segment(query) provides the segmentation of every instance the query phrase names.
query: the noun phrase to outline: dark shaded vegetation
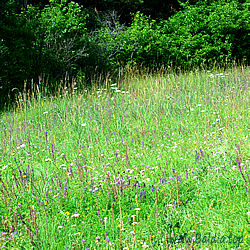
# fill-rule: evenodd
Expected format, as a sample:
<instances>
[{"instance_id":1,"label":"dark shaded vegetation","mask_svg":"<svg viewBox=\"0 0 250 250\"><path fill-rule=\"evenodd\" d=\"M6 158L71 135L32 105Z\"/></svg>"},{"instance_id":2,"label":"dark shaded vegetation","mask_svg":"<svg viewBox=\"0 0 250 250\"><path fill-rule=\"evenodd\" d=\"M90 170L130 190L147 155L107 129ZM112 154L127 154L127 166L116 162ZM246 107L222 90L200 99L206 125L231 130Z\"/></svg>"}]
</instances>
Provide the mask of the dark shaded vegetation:
<instances>
[{"instance_id":1,"label":"dark shaded vegetation","mask_svg":"<svg viewBox=\"0 0 250 250\"><path fill-rule=\"evenodd\" d=\"M219 64L228 65L234 61L247 64L249 60L250 48L250 5L248 1L191 1L187 4L182 1L100 1L40 1L36 0L22 1L5 0L0 3L0 75L1 106L5 103L7 98L37 85L45 85L49 88L55 88L59 82L72 83L73 78L79 79L86 84L92 82L95 75L104 75L110 72L115 72L121 68L140 65L144 67L157 68L162 66L177 69L190 69L201 66L209 67L215 63Z\"/></svg>"}]
</instances>

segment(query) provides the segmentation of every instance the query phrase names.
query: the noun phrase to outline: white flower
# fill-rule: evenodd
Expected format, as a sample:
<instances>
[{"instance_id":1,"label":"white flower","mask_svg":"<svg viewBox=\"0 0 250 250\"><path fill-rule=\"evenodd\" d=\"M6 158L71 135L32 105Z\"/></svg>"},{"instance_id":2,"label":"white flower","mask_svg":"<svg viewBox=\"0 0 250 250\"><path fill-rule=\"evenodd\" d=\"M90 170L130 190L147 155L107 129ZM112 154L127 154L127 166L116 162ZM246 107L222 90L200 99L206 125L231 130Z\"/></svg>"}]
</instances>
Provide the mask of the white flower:
<instances>
[{"instance_id":1,"label":"white flower","mask_svg":"<svg viewBox=\"0 0 250 250\"><path fill-rule=\"evenodd\" d=\"M81 124L81 126L86 126L86 123L82 123L84 124Z\"/></svg>"},{"instance_id":2,"label":"white flower","mask_svg":"<svg viewBox=\"0 0 250 250\"><path fill-rule=\"evenodd\" d=\"M72 218L73 217L79 217L81 215L79 214L74 214L70 217Z\"/></svg>"},{"instance_id":3,"label":"white flower","mask_svg":"<svg viewBox=\"0 0 250 250\"><path fill-rule=\"evenodd\" d=\"M24 148L25 146L25 144L21 144L20 147L20 148Z\"/></svg>"}]
</instances>

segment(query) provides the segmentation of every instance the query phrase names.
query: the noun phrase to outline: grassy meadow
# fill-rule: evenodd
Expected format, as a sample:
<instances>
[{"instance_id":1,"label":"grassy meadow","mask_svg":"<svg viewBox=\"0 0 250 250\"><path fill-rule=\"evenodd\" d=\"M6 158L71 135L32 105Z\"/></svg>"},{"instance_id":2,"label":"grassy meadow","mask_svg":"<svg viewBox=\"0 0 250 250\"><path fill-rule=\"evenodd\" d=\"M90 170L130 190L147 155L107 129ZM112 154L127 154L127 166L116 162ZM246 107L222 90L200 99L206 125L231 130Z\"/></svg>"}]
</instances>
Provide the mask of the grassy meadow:
<instances>
[{"instance_id":1,"label":"grassy meadow","mask_svg":"<svg viewBox=\"0 0 250 250\"><path fill-rule=\"evenodd\" d=\"M0 115L0 249L181 249L249 249L250 243L250 155L249 151L250 71L248 67L234 67L227 70L217 69L210 71L199 70L187 73L176 74L162 71L154 74L140 73L126 74L122 81L106 81L91 88L82 89L77 85L70 91L66 89L59 96L51 97L38 93L36 98L26 94L20 95L13 110Z\"/></svg>"}]
</instances>

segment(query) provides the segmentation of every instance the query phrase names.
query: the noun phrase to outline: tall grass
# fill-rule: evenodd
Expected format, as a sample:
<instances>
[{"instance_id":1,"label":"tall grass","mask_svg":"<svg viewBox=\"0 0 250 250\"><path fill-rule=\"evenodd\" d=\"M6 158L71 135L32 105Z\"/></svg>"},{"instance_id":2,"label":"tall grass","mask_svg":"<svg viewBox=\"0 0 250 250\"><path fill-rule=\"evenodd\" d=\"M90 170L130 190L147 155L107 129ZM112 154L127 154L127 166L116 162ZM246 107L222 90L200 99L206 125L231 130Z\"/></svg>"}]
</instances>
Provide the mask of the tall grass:
<instances>
[{"instance_id":1,"label":"tall grass","mask_svg":"<svg viewBox=\"0 0 250 250\"><path fill-rule=\"evenodd\" d=\"M122 81L117 82L106 80L102 88L99 84L90 89L77 89L75 84L70 91L64 89L54 98L39 92L35 98L31 95L20 95L14 110L1 115L0 122L1 139L0 144L0 247L7 249L228 249L245 248L250 245L249 229L250 217L249 197L250 181L249 128L250 73L248 67L235 67L228 70L198 71L177 74L161 71L161 74L134 74L124 75Z\"/></svg>"}]
</instances>

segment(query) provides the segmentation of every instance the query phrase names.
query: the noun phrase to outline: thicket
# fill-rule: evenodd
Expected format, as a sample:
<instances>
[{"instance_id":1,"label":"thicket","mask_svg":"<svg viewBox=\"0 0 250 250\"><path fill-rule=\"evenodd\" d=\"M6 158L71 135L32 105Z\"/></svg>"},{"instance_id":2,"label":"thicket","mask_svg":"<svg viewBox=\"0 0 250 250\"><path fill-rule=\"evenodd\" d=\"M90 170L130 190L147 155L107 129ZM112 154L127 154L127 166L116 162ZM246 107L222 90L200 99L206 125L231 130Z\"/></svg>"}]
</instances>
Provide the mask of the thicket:
<instances>
[{"instance_id":1,"label":"thicket","mask_svg":"<svg viewBox=\"0 0 250 250\"><path fill-rule=\"evenodd\" d=\"M0 86L3 97L14 92L23 90L24 82L29 90L31 82L38 83L39 78L43 77L43 82L49 83L78 76L83 76L85 82L91 78L93 74L114 71L119 68L134 65L143 65L147 67L170 66L186 68L195 67L201 65L210 65L215 62L222 63L238 60L248 63L250 51L250 1L244 3L237 1L201 1L193 5L180 3L182 9L171 16L166 20L160 19L155 20L139 12L134 16L131 25L127 26L121 23L116 11L99 12L85 8L74 2L50 0L50 4L42 8L30 5L20 11L16 1L5 0L0 5Z\"/></svg>"}]
</instances>

